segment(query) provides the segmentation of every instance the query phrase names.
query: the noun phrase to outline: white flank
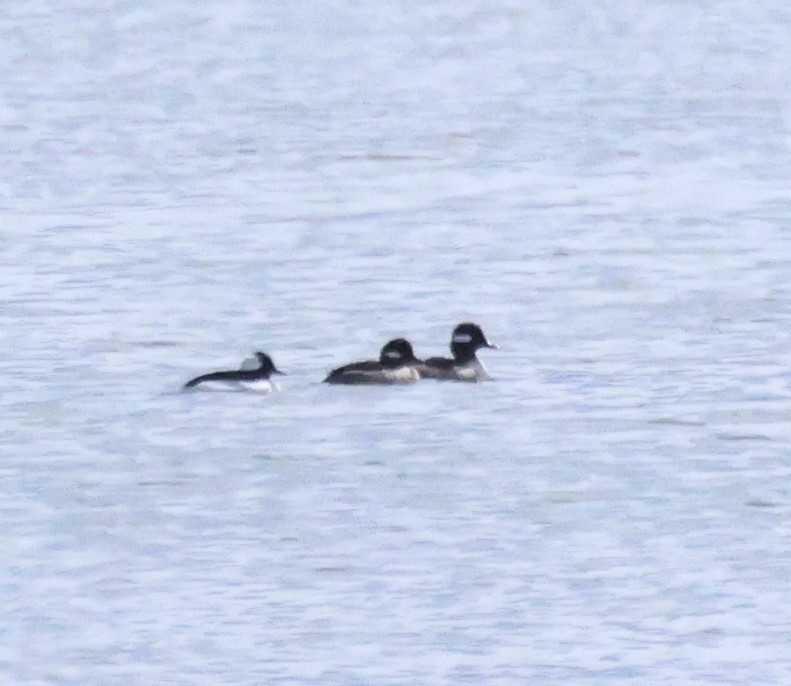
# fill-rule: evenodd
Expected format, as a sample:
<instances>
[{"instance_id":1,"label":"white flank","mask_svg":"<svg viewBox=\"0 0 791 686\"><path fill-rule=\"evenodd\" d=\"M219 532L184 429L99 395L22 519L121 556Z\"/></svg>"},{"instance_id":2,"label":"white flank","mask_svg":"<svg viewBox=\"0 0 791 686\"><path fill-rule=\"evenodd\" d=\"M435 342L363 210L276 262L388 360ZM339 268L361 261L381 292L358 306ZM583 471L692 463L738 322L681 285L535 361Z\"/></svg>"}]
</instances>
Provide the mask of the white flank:
<instances>
[{"instance_id":1,"label":"white flank","mask_svg":"<svg viewBox=\"0 0 791 686\"><path fill-rule=\"evenodd\" d=\"M190 390L201 391L224 392L248 392L267 393L273 391L273 386L272 382L266 379L251 381L229 380L218 380L202 382Z\"/></svg>"},{"instance_id":2,"label":"white flank","mask_svg":"<svg viewBox=\"0 0 791 686\"><path fill-rule=\"evenodd\" d=\"M262 393L268 393L279 388L278 384L273 384L270 380L262 379L257 381L247 382L240 382L244 390Z\"/></svg>"}]
</instances>

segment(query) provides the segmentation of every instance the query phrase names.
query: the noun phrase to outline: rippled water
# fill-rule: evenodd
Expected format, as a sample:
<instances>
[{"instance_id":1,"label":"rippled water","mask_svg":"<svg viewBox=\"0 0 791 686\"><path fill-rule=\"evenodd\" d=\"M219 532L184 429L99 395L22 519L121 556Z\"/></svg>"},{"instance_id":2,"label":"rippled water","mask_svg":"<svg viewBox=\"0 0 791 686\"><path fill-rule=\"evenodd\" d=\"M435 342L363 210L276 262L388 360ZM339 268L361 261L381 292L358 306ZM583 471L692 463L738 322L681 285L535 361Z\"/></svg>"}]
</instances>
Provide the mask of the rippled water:
<instances>
[{"instance_id":1,"label":"rippled water","mask_svg":"<svg viewBox=\"0 0 791 686\"><path fill-rule=\"evenodd\" d=\"M791 680L790 367L791 10L780 1L687 3L579 2L296 3L206 2L194 7L152 0L109 3L7 2L0 22L0 204L1 455L0 672L4 684L590 684L635 683L787 684ZM482 353L496 382L476 385L424 382L405 388L337 388L318 383L334 365L374 355L388 337L409 336L420 356L444 354L454 323L474 319L502 349ZM195 374L236 365L254 349L266 350L287 373L277 394L177 392Z\"/></svg>"}]
</instances>

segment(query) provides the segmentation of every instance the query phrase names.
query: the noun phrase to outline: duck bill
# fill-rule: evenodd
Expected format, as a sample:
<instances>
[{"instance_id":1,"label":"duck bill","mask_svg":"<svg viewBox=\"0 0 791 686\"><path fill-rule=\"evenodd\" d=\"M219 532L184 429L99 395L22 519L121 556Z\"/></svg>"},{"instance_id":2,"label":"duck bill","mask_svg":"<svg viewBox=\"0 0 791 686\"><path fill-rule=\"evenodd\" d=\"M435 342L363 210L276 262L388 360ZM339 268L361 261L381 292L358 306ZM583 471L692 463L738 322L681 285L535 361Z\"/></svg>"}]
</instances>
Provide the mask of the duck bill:
<instances>
[{"instance_id":1,"label":"duck bill","mask_svg":"<svg viewBox=\"0 0 791 686\"><path fill-rule=\"evenodd\" d=\"M287 375L286 373L277 369L273 369L271 373L274 374L283 375Z\"/></svg>"},{"instance_id":2,"label":"duck bill","mask_svg":"<svg viewBox=\"0 0 791 686\"><path fill-rule=\"evenodd\" d=\"M487 341L485 345L485 347L492 349L499 350L499 346L488 341Z\"/></svg>"}]
</instances>

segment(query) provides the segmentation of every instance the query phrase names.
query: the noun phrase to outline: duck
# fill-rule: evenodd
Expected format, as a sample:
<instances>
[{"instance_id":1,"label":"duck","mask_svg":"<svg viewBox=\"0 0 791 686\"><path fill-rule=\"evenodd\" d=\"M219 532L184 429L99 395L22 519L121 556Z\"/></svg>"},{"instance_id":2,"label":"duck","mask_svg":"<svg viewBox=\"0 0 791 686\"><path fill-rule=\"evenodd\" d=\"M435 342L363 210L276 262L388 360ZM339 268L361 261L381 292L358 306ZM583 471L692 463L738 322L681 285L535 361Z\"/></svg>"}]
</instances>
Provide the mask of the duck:
<instances>
[{"instance_id":1,"label":"duck","mask_svg":"<svg viewBox=\"0 0 791 686\"><path fill-rule=\"evenodd\" d=\"M498 349L498 346L489 341L478 324L468 322L457 324L452 333L450 347L453 357L449 358L441 357L432 357L425 360L419 366L418 370L422 378L475 382L491 379L490 375L475 353L481 348Z\"/></svg>"},{"instance_id":2,"label":"duck","mask_svg":"<svg viewBox=\"0 0 791 686\"><path fill-rule=\"evenodd\" d=\"M423 363L415 357L411 343L403 338L396 338L386 343L381 350L379 360L367 360L348 364L333 370L324 380L325 383L354 385L361 384L405 384L414 382L420 379L418 367Z\"/></svg>"},{"instance_id":3,"label":"duck","mask_svg":"<svg viewBox=\"0 0 791 686\"><path fill-rule=\"evenodd\" d=\"M271 357L263 352L256 352L253 359L249 358L244 361L240 369L236 370L211 372L194 378L184 384L183 389L191 389L201 384L209 384L214 388L222 388L226 390L245 390L268 391L273 390L273 383L269 380L272 374L285 375L285 373L277 369Z\"/></svg>"}]
</instances>

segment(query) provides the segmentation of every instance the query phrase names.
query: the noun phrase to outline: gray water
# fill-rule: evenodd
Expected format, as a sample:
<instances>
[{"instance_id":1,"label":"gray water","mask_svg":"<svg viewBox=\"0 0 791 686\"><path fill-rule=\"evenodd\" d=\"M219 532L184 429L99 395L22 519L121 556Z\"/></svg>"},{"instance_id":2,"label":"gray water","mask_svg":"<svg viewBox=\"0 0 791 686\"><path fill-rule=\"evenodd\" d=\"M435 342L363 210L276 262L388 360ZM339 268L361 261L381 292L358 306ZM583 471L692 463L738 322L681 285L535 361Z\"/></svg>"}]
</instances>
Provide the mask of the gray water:
<instances>
[{"instance_id":1,"label":"gray water","mask_svg":"<svg viewBox=\"0 0 791 686\"><path fill-rule=\"evenodd\" d=\"M791 185L791 10L785 0L687 2L507 1L268 3L251 1L63 3L8 0L0 18L0 304L0 551L0 680L4 684L791 684L791 391ZM477 385L429 382L395 388L337 388L319 383L335 365L372 356L389 337L408 336L421 356L444 354L455 323L475 320L502 349L481 354L496 381ZM278 393L179 393L182 382L205 371L232 367L260 348L288 373Z\"/></svg>"}]
</instances>

